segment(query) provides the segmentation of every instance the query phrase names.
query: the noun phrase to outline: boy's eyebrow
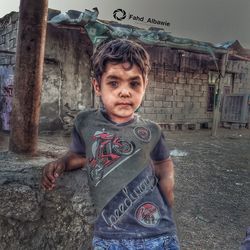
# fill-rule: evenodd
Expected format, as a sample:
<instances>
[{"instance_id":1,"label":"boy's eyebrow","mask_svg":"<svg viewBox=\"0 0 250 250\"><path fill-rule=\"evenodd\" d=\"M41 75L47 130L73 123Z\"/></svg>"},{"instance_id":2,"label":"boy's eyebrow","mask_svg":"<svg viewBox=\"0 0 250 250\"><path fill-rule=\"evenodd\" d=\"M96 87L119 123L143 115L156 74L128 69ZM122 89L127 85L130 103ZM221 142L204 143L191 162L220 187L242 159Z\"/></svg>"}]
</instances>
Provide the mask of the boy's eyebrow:
<instances>
[{"instance_id":1,"label":"boy's eyebrow","mask_svg":"<svg viewBox=\"0 0 250 250\"><path fill-rule=\"evenodd\" d=\"M134 76L136 77L131 77L130 80L140 80L142 79L138 76Z\"/></svg>"},{"instance_id":2,"label":"boy's eyebrow","mask_svg":"<svg viewBox=\"0 0 250 250\"><path fill-rule=\"evenodd\" d=\"M122 78L116 75L110 75L106 77L108 78L106 79L111 80L118 80ZM142 79L138 76L132 76L134 77L130 77L129 80L140 80Z\"/></svg>"},{"instance_id":3,"label":"boy's eyebrow","mask_svg":"<svg viewBox=\"0 0 250 250\"><path fill-rule=\"evenodd\" d=\"M119 79L121 78L115 75L110 75L106 77L108 78L106 79Z\"/></svg>"}]
</instances>

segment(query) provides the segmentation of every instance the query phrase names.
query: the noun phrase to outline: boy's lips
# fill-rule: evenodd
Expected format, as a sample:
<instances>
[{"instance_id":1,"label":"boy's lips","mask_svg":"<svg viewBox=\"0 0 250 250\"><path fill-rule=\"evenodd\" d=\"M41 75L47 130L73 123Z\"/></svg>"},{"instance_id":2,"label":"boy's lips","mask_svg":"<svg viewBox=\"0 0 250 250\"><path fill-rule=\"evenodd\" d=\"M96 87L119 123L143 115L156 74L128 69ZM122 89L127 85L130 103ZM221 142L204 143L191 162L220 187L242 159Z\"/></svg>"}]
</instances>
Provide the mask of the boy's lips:
<instances>
[{"instance_id":1,"label":"boy's lips","mask_svg":"<svg viewBox=\"0 0 250 250\"><path fill-rule=\"evenodd\" d=\"M116 105L121 106L132 106L132 103L130 102L117 102Z\"/></svg>"}]
</instances>

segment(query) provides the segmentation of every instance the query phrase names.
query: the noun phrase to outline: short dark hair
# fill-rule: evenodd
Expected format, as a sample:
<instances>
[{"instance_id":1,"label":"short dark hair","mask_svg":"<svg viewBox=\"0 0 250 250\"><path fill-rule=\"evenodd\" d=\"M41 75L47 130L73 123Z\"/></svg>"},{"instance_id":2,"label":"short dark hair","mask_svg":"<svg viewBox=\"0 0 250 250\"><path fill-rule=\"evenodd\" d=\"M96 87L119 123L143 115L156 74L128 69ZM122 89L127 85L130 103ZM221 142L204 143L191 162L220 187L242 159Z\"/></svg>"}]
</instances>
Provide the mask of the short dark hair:
<instances>
[{"instance_id":1,"label":"short dark hair","mask_svg":"<svg viewBox=\"0 0 250 250\"><path fill-rule=\"evenodd\" d=\"M129 63L131 69L134 65L138 66L142 74L144 81L150 70L150 62L149 55L145 49L139 44L133 41L125 39L115 39L99 45L96 49L92 57L92 76L100 83L102 75L104 72L108 63L120 64L121 63Z\"/></svg>"}]
</instances>

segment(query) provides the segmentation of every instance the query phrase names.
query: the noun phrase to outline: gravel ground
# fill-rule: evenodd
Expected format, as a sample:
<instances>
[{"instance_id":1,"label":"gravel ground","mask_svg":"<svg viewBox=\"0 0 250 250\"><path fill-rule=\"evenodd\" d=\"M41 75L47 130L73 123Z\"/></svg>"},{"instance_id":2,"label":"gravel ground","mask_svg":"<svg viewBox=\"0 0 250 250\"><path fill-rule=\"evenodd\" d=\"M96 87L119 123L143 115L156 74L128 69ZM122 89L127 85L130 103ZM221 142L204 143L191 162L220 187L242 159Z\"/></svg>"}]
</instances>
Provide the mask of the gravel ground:
<instances>
[{"instance_id":1,"label":"gravel ground","mask_svg":"<svg viewBox=\"0 0 250 250\"><path fill-rule=\"evenodd\" d=\"M187 153L186 156L173 156L176 171L175 208L175 216L182 249L187 250L206 250L211 249L228 250L239 249L241 241L243 240L247 226L250 226L250 130L237 130L220 129L216 138L210 136L211 131L207 130L180 132L182 131L167 132L168 142L173 154Z\"/></svg>"},{"instance_id":2,"label":"gravel ground","mask_svg":"<svg viewBox=\"0 0 250 250\"><path fill-rule=\"evenodd\" d=\"M237 130L219 129L217 137L210 137L211 130L187 131L166 131L166 135L175 165L176 173L175 205L174 212L175 217L182 250L210 250L214 249L219 250L238 250L245 235L246 228L250 225L250 130L244 129ZM65 151L65 146L68 145L69 138L59 134L54 135L46 134L39 138L39 148L45 154L51 157L55 157ZM8 135L5 133L0 133L0 150L6 150L8 143Z\"/></svg>"}]
</instances>

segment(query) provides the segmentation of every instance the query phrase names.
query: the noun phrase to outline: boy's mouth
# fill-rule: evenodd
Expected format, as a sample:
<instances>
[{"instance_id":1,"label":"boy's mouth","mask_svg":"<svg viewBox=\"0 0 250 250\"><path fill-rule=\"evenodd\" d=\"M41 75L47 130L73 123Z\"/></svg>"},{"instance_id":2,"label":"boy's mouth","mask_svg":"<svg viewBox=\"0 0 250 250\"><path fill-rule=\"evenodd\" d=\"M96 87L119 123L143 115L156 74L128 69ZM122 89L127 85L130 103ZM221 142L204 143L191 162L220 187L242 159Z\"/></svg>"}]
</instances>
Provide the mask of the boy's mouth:
<instances>
[{"instance_id":1,"label":"boy's mouth","mask_svg":"<svg viewBox=\"0 0 250 250\"><path fill-rule=\"evenodd\" d=\"M132 103L130 102L119 102L115 105L120 106L132 106Z\"/></svg>"}]
</instances>

